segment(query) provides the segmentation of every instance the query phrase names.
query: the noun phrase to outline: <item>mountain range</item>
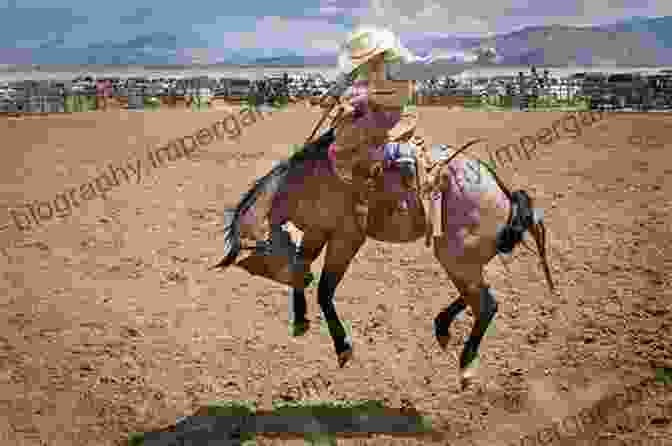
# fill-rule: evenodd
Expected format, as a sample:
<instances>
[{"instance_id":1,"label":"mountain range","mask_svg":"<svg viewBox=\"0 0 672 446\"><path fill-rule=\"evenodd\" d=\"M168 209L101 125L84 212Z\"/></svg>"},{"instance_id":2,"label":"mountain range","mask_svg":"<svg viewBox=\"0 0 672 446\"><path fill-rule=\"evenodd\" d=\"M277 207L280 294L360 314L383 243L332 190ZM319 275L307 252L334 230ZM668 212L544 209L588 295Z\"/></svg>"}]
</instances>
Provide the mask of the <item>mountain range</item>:
<instances>
[{"instance_id":1,"label":"mountain range","mask_svg":"<svg viewBox=\"0 0 672 446\"><path fill-rule=\"evenodd\" d=\"M589 27L553 26L538 26L526 27L514 32L483 38L465 38L448 36L419 38L405 43L416 54L452 62L463 61L463 54L471 49L483 46L494 47L497 53L496 65L579 66L601 65L628 66L672 66L672 16L658 18L636 17L613 24ZM85 48L63 48L62 42L51 41L37 49L24 50L18 49L10 53L13 57L0 51L0 60L3 64L78 65L104 64L123 65L133 64L152 65L226 64L231 65L298 66L327 66L336 64L337 55L328 53L316 56L305 56L288 49L280 51L276 57L263 57L261 51L228 49L186 50L180 48L177 36L168 32L157 32L139 36L124 42L103 42L90 45Z\"/></svg>"}]
</instances>

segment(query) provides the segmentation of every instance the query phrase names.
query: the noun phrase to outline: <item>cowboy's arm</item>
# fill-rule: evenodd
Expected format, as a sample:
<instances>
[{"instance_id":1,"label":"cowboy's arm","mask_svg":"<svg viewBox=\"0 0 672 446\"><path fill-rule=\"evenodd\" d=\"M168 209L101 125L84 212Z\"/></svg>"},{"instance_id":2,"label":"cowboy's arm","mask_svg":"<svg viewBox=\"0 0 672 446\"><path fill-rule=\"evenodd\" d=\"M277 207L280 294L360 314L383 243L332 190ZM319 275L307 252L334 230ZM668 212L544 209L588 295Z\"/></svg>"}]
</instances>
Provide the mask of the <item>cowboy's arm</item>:
<instances>
[{"instance_id":1,"label":"cowboy's arm","mask_svg":"<svg viewBox=\"0 0 672 446\"><path fill-rule=\"evenodd\" d=\"M370 154L374 157L369 161L386 161L388 165L392 162L396 164L405 163L414 158L413 147L405 143L400 151L391 149L395 145L385 145L389 142L405 142L414 136L418 118L417 112L411 108L400 109L400 118L391 129L377 123L377 119L369 113L380 106L372 102L372 96L366 90L360 91L354 90L355 95L349 96L346 102L340 106L339 114L341 113L340 124L342 137L338 139L348 146L363 144L380 148ZM394 110L390 107L384 107L388 110Z\"/></svg>"}]
</instances>

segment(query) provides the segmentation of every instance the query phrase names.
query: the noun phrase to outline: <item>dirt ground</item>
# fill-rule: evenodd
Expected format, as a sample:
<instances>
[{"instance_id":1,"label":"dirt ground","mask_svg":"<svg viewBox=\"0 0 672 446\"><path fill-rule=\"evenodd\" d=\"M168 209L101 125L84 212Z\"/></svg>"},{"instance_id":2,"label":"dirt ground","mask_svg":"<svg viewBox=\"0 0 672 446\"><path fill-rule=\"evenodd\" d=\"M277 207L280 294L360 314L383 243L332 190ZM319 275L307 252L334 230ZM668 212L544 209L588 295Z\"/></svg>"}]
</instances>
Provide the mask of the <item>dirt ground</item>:
<instances>
[{"instance_id":1,"label":"dirt ground","mask_svg":"<svg viewBox=\"0 0 672 446\"><path fill-rule=\"evenodd\" d=\"M238 141L216 141L187 159L173 161L84 204L65 219L56 217L30 233L17 230L8 210L36 200L52 200L56 194L89 181L110 163L118 164L132 156L145 157L145 148L187 135L222 118L222 111L96 112L22 120L0 119L3 161L0 165L0 225L9 225L0 234L0 333L0 445L116 445L132 431L146 431L165 426L212 400L282 398L383 399L395 407L408 403L430 416L445 435L441 444L519 445L524 438L651 375L655 367L672 367L672 180L672 117L667 114L611 114L573 139L568 136L538 149L533 160L523 159L497 169L513 188L528 189L544 209L550 240L550 261L559 292L549 293L536 256L517 248L514 259L492 260L486 274L500 301L494 332L483 341L480 363L483 386L459 393L456 363L472 317L453 323L453 354L442 354L432 334L432 318L458 294L422 241L399 245L366 242L336 294L337 311L352 327L356 360L339 370L329 336L320 327L314 287L307 293L312 329L302 338L288 337L288 289L240 270L206 271L222 254L221 212L236 202L248 186L308 135L320 112L299 104L246 127ZM424 130L431 141L458 145L473 137L486 137L496 145L505 145L548 126L563 113L469 112L426 107L420 109ZM650 384L645 399L627 410L649 410L642 424L619 422L626 410L607 410L610 418L573 440L559 438L546 444L595 444L599 432L613 444L635 444L635 438L672 444L672 399L663 384ZM628 142L631 135L655 135L663 145L642 148ZM379 437L365 444L401 444L405 441ZM475 153L487 158L483 146L476 146ZM318 274L321 258L312 268Z\"/></svg>"}]
</instances>

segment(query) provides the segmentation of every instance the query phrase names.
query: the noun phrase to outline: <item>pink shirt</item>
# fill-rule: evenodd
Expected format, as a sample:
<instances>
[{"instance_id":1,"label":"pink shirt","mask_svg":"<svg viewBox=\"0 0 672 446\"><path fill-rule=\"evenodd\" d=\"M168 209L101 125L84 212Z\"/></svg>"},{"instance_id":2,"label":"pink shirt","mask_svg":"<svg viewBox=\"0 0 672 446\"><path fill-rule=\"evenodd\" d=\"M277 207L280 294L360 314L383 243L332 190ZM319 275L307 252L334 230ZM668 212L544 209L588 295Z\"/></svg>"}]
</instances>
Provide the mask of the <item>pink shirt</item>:
<instances>
[{"instance_id":1,"label":"pink shirt","mask_svg":"<svg viewBox=\"0 0 672 446\"><path fill-rule=\"evenodd\" d=\"M379 128L392 129L399 121L401 117L401 111L396 110L390 111L370 111L368 103L368 81L362 80L353 82L350 94L344 98L349 100L355 110L355 120L353 126L360 128ZM380 161L384 159L384 153L383 146L373 146L369 148L369 154L372 160ZM329 149L329 155L332 162L335 160L335 147L333 143Z\"/></svg>"}]
</instances>

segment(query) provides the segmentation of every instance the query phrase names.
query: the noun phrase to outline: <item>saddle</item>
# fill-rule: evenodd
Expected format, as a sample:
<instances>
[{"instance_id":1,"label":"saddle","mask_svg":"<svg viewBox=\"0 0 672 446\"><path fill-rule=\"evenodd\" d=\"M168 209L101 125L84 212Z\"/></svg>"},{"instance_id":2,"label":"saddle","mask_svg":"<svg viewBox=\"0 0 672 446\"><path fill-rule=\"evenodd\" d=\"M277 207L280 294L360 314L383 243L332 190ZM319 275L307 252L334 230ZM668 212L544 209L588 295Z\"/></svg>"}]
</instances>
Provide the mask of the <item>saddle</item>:
<instances>
[{"instance_id":1,"label":"saddle","mask_svg":"<svg viewBox=\"0 0 672 446\"><path fill-rule=\"evenodd\" d=\"M447 162L444 153L448 147L443 145L428 147L424 139L417 130L418 114L414 109L407 109L403 111L399 123L391 130L374 135L370 138L364 138L349 126L343 124L355 117L354 109L350 106L333 101L321 105L328 109L318 123L308 140L310 141L326 117L331 117L330 128L354 133L342 139L346 141L351 140L355 145L364 144L407 143L415 146L415 166L413 178L403 184L410 191L414 191L425 212L427 229L425 243L427 247L431 246L432 237L439 237L443 234L442 221L441 185L439 181L441 169ZM359 186L361 199L364 203L369 192L375 189L376 182L384 173L383 162L375 162L363 171L355 167L352 172L361 182Z\"/></svg>"}]
</instances>

